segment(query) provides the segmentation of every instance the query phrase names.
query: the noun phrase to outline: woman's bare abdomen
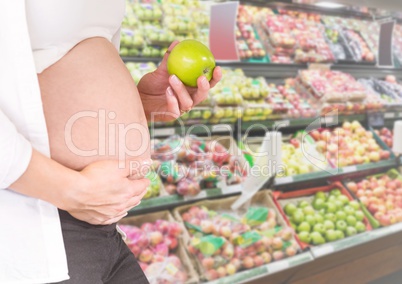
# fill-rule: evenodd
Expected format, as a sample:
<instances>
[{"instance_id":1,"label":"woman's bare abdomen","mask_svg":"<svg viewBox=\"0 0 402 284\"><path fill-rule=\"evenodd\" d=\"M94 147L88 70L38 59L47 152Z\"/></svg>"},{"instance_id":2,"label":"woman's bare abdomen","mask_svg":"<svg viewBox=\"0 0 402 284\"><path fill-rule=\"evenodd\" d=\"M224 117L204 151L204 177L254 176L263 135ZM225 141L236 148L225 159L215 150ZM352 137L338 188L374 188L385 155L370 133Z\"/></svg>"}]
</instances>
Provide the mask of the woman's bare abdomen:
<instances>
[{"instance_id":1,"label":"woman's bare abdomen","mask_svg":"<svg viewBox=\"0 0 402 284\"><path fill-rule=\"evenodd\" d=\"M136 160L148 159L150 155L147 123L141 101L135 84L130 74L121 60L116 49L110 42L103 38L92 38L79 43L60 60L38 75L44 110L49 136L51 155L53 159L70 168L79 170L92 162L105 159Z\"/></svg>"}]
</instances>

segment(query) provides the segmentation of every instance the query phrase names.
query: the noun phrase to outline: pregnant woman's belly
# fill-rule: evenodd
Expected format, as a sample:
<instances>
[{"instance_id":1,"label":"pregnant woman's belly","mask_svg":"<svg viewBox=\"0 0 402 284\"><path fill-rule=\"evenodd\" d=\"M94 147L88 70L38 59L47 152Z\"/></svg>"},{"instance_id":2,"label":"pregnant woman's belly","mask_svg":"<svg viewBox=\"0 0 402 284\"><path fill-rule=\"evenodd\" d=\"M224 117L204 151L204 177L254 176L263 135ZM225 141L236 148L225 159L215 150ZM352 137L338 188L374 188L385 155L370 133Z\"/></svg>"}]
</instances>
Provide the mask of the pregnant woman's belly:
<instances>
[{"instance_id":1,"label":"pregnant woman's belly","mask_svg":"<svg viewBox=\"0 0 402 284\"><path fill-rule=\"evenodd\" d=\"M115 47L104 38L92 38L79 43L60 60L38 75L46 121L49 135L50 149L52 158L67 167L78 170L95 161L109 159L118 159L124 162L146 159L150 158L149 137L147 123L141 101L135 84L130 74L121 60Z\"/></svg>"}]
</instances>

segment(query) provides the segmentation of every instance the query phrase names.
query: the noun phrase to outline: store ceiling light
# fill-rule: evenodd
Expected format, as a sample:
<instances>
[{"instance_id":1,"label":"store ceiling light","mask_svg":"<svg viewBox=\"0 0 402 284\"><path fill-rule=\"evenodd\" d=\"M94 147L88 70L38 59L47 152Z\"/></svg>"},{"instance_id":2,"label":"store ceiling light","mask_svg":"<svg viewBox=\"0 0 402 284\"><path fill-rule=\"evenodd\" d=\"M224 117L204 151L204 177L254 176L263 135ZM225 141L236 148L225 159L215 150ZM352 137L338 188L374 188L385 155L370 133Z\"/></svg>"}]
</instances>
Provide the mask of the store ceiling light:
<instances>
[{"instance_id":1,"label":"store ceiling light","mask_svg":"<svg viewBox=\"0 0 402 284\"><path fill-rule=\"evenodd\" d=\"M344 5L339 3L330 2L326 1L322 1L324 2L318 2L313 5L326 8L332 8L334 9L344 7Z\"/></svg>"}]
</instances>

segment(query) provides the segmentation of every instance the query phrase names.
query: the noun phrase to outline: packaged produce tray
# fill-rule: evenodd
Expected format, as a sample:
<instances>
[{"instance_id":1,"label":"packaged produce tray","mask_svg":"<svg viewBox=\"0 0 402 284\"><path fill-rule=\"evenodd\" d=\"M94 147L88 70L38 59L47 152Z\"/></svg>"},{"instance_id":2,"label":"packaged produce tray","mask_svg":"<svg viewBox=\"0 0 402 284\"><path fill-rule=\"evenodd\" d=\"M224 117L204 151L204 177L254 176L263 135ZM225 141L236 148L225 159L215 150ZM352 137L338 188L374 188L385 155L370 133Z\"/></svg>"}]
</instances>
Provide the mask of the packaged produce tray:
<instances>
[{"instance_id":1,"label":"packaged produce tray","mask_svg":"<svg viewBox=\"0 0 402 284\"><path fill-rule=\"evenodd\" d=\"M310 253L301 253L292 257L288 257L282 260L273 260L267 264L265 264L249 269L239 271L235 274L217 279L215 283L238 283L272 273L279 270L285 269L290 266L295 266L308 261L312 260ZM240 209L237 213L231 210L231 205L237 200L238 196L216 200L208 200L189 205L178 207L173 211L173 215L178 221L183 222L182 214L188 212L194 207L204 207L214 211L233 216L243 215L248 210L244 209ZM268 214L275 214L276 225L285 228L289 233L293 231L289 228L288 228L283 218L279 213L274 203L270 192L264 191L265 192L260 192L253 196L249 206L259 206L267 208L273 212ZM206 280L206 272L200 260L195 255L191 255L191 259L196 267L201 279ZM191 244L192 237L191 237L189 232L186 230L183 236L184 243ZM301 251L300 247L296 242L292 233L289 241L296 247L298 252Z\"/></svg>"},{"instance_id":2,"label":"packaged produce tray","mask_svg":"<svg viewBox=\"0 0 402 284\"><path fill-rule=\"evenodd\" d=\"M170 277L176 273L177 273L178 268L171 264L167 264L164 269L158 271L149 279L151 284L154 283L160 283L157 281L164 281L164 279L158 279L158 274L162 273L166 275L167 273L167 278L175 282L172 283L179 283L192 284L199 283L199 279L197 274L192 265L189 257L185 249L185 245L180 237L179 239L177 249L173 250L173 254L177 256L181 261L184 268L187 273L187 280L184 282ZM123 218L117 225L128 226L135 226L139 227L146 223L153 223L158 220L165 220L169 222L177 222L173 217L169 211L162 211L158 212L150 213L147 214ZM185 229L182 223L178 223L184 233Z\"/></svg>"}]
</instances>

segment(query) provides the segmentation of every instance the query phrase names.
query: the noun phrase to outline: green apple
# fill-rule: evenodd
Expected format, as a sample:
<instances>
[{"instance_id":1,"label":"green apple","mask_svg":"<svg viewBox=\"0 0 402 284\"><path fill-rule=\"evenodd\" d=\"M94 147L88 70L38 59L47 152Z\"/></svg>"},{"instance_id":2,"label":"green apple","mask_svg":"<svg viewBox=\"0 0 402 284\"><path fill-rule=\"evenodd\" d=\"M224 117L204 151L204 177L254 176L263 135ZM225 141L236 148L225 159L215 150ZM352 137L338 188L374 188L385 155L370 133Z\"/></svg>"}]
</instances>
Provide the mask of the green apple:
<instances>
[{"instance_id":1,"label":"green apple","mask_svg":"<svg viewBox=\"0 0 402 284\"><path fill-rule=\"evenodd\" d=\"M292 222L290 222L291 227L295 230L297 230L297 225Z\"/></svg>"},{"instance_id":2,"label":"green apple","mask_svg":"<svg viewBox=\"0 0 402 284\"><path fill-rule=\"evenodd\" d=\"M349 203L350 201L348 197L344 195L339 195L341 196L338 196L337 200L342 202L343 205L345 205Z\"/></svg>"},{"instance_id":3,"label":"green apple","mask_svg":"<svg viewBox=\"0 0 402 284\"><path fill-rule=\"evenodd\" d=\"M334 222L335 222L337 221L336 216L334 213L327 213L326 215L325 213L324 219L327 220Z\"/></svg>"},{"instance_id":4,"label":"green apple","mask_svg":"<svg viewBox=\"0 0 402 284\"><path fill-rule=\"evenodd\" d=\"M298 236L300 240L301 241L306 243L310 243L311 239L311 237L309 233L310 232L303 231L299 233Z\"/></svg>"},{"instance_id":5,"label":"green apple","mask_svg":"<svg viewBox=\"0 0 402 284\"><path fill-rule=\"evenodd\" d=\"M197 87L197 79L204 74L208 81L212 80L213 71L215 67L215 60L213 55L207 47L199 41L188 39L189 40L184 40L177 44L171 51L167 60L167 69L170 75L175 75L186 85L192 87Z\"/></svg>"},{"instance_id":6,"label":"green apple","mask_svg":"<svg viewBox=\"0 0 402 284\"><path fill-rule=\"evenodd\" d=\"M349 215L354 215L355 211L355 210L352 206L348 205L346 205L343 209L346 214Z\"/></svg>"},{"instance_id":7,"label":"green apple","mask_svg":"<svg viewBox=\"0 0 402 284\"><path fill-rule=\"evenodd\" d=\"M344 231L339 230L335 230L335 231L337 235L337 239L340 240L338 239L343 239L345 236L343 232Z\"/></svg>"},{"instance_id":8,"label":"green apple","mask_svg":"<svg viewBox=\"0 0 402 284\"><path fill-rule=\"evenodd\" d=\"M311 228L310 224L308 222L304 221L302 222L298 225L297 230L299 232L304 232L302 231L309 232L310 232Z\"/></svg>"},{"instance_id":9,"label":"green apple","mask_svg":"<svg viewBox=\"0 0 402 284\"><path fill-rule=\"evenodd\" d=\"M336 202L326 202L325 204L325 208L327 213L335 213L337 211L337 207L335 203Z\"/></svg>"},{"instance_id":10,"label":"green apple","mask_svg":"<svg viewBox=\"0 0 402 284\"><path fill-rule=\"evenodd\" d=\"M339 220L346 220L346 218L347 216L345 212L342 211L338 211L334 214L336 215L336 219Z\"/></svg>"},{"instance_id":11,"label":"green apple","mask_svg":"<svg viewBox=\"0 0 402 284\"><path fill-rule=\"evenodd\" d=\"M316 219L314 214L314 216L312 215L306 215L305 217L305 221L309 223L312 228L316 223Z\"/></svg>"},{"instance_id":12,"label":"green apple","mask_svg":"<svg viewBox=\"0 0 402 284\"><path fill-rule=\"evenodd\" d=\"M309 205L310 206L307 206L303 208L303 212L305 216L308 215L314 215L315 213L315 211L313 207Z\"/></svg>"},{"instance_id":13,"label":"green apple","mask_svg":"<svg viewBox=\"0 0 402 284\"><path fill-rule=\"evenodd\" d=\"M325 220L323 224L326 231L327 230L333 230L335 227L334 222L333 222L329 220Z\"/></svg>"},{"instance_id":14,"label":"green apple","mask_svg":"<svg viewBox=\"0 0 402 284\"><path fill-rule=\"evenodd\" d=\"M365 217L363 212L361 211L356 211L354 217L355 215L356 220L359 221L363 221L364 217Z\"/></svg>"},{"instance_id":15,"label":"green apple","mask_svg":"<svg viewBox=\"0 0 402 284\"><path fill-rule=\"evenodd\" d=\"M314 224L313 231L315 232L319 232L317 233L324 234L325 232L325 228L323 224L319 223L315 225Z\"/></svg>"},{"instance_id":16,"label":"green apple","mask_svg":"<svg viewBox=\"0 0 402 284\"><path fill-rule=\"evenodd\" d=\"M315 245L325 244L325 240L321 233L317 232L314 232L310 234L312 243Z\"/></svg>"},{"instance_id":17,"label":"green apple","mask_svg":"<svg viewBox=\"0 0 402 284\"><path fill-rule=\"evenodd\" d=\"M353 209L358 210L360 209L360 204L356 201L354 200L349 203L349 204Z\"/></svg>"},{"instance_id":18,"label":"green apple","mask_svg":"<svg viewBox=\"0 0 402 284\"><path fill-rule=\"evenodd\" d=\"M357 234L357 230L353 227L349 226L346 228L346 236L352 236Z\"/></svg>"},{"instance_id":19,"label":"green apple","mask_svg":"<svg viewBox=\"0 0 402 284\"><path fill-rule=\"evenodd\" d=\"M357 221L355 225L356 226L354 226L358 233L362 233L362 232L366 231L366 227L363 222L359 221Z\"/></svg>"},{"instance_id":20,"label":"green apple","mask_svg":"<svg viewBox=\"0 0 402 284\"><path fill-rule=\"evenodd\" d=\"M318 212L321 216L325 216L326 212L325 208L323 208L318 211Z\"/></svg>"},{"instance_id":21,"label":"green apple","mask_svg":"<svg viewBox=\"0 0 402 284\"><path fill-rule=\"evenodd\" d=\"M340 189L333 189L332 191L331 189L330 195L338 196L342 195L342 193Z\"/></svg>"},{"instance_id":22,"label":"green apple","mask_svg":"<svg viewBox=\"0 0 402 284\"><path fill-rule=\"evenodd\" d=\"M340 220L336 222L336 229L341 231L345 231L347 227L347 223L343 220Z\"/></svg>"},{"instance_id":23,"label":"green apple","mask_svg":"<svg viewBox=\"0 0 402 284\"><path fill-rule=\"evenodd\" d=\"M335 200L333 203L336 205L337 209L337 210L342 209L344 204L343 203L343 202L339 200Z\"/></svg>"},{"instance_id":24,"label":"green apple","mask_svg":"<svg viewBox=\"0 0 402 284\"><path fill-rule=\"evenodd\" d=\"M298 205L299 208L303 208L309 206L310 206L309 202L308 202L305 200L301 201L300 201Z\"/></svg>"},{"instance_id":25,"label":"green apple","mask_svg":"<svg viewBox=\"0 0 402 284\"><path fill-rule=\"evenodd\" d=\"M346 217L346 223L350 226L355 226L357 221L355 217L352 215L350 215Z\"/></svg>"},{"instance_id":26,"label":"green apple","mask_svg":"<svg viewBox=\"0 0 402 284\"><path fill-rule=\"evenodd\" d=\"M299 209L294 212L293 213L291 219L294 223L298 225L299 224L304 221L304 216L303 212Z\"/></svg>"},{"instance_id":27,"label":"green apple","mask_svg":"<svg viewBox=\"0 0 402 284\"><path fill-rule=\"evenodd\" d=\"M293 213L294 212L298 209L297 208L293 203L289 203L285 205L284 210L286 214L286 215L291 216Z\"/></svg>"},{"instance_id":28,"label":"green apple","mask_svg":"<svg viewBox=\"0 0 402 284\"><path fill-rule=\"evenodd\" d=\"M331 196L328 196L327 202L335 202L337 200L337 196L333 195L329 195Z\"/></svg>"},{"instance_id":29,"label":"green apple","mask_svg":"<svg viewBox=\"0 0 402 284\"><path fill-rule=\"evenodd\" d=\"M338 239L338 235L336 231L332 229L328 229L330 230L326 231L325 236L327 242L337 241L336 240Z\"/></svg>"},{"instance_id":30,"label":"green apple","mask_svg":"<svg viewBox=\"0 0 402 284\"><path fill-rule=\"evenodd\" d=\"M324 201L327 199L326 194L323 192L317 192L315 195L315 199L322 199Z\"/></svg>"},{"instance_id":31,"label":"green apple","mask_svg":"<svg viewBox=\"0 0 402 284\"><path fill-rule=\"evenodd\" d=\"M320 214L319 213L315 213L314 218L317 224L318 223L322 223L324 221L324 217Z\"/></svg>"},{"instance_id":32,"label":"green apple","mask_svg":"<svg viewBox=\"0 0 402 284\"><path fill-rule=\"evenodd\" d=\"M324 200L320 198L315 198L312 204L312 205L315 210L319 210L323 208L324 208L325 201Z\"/></svg>"}]
</instances>

